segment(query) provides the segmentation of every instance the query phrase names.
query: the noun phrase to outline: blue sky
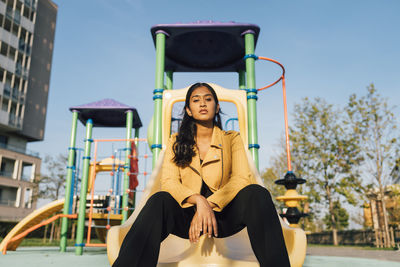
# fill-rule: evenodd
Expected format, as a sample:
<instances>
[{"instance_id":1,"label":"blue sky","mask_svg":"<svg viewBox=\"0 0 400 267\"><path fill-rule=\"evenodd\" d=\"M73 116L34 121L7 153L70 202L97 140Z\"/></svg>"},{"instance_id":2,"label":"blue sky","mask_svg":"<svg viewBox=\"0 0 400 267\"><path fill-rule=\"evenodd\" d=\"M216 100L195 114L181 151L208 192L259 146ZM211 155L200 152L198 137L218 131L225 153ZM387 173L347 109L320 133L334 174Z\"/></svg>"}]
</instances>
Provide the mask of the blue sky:
<instances>
[{"instance_id":1,"label":"blue sky","mask_svg":"<svg viewBox=\"0 0 400 267\"><path fill-rule=\"evenodd\" d=\"M335 104L344 105L351 93L364 94L366 86L373 82L383 96L388 97L390 104L395 105L400 99L400 30L400 2L395 0L371 1L366 0L350 1L335 0L279 1L251 1L221 0L185 1L181 0L161 1L123 0L54 0L58 6L58 13L53 62L44 142L29 143L29 148L40 152L42 156L46 154L55 155L66 152L69 144L71 121L69 107L108 98L136 107L144 124L140 136L146 138L147 128L153 112L152 92L154 88L155 52L150 30L152 25L164 23L191 22L199 20L232 21L258 24L262 28L256 50L257 55L273 58L281 62L286 68L287 92L289 110L304 97L322 97ZM284 128L282 94L280 84L259 94L258 116L261 170L268 166ZM174 88L183 88L196 81L214 82L228 88L237 88L237 75L232 73L177 73L174 78ZM279 67L259 61L256 66L257 88L269 83L281 75ZM94 138L110 137L124 138L124 130L94 129ZM84 128L80 126L78 132L78 145L83 147ZM400 116L398 108L395 115Z\"/></svg>"}]
</instances>

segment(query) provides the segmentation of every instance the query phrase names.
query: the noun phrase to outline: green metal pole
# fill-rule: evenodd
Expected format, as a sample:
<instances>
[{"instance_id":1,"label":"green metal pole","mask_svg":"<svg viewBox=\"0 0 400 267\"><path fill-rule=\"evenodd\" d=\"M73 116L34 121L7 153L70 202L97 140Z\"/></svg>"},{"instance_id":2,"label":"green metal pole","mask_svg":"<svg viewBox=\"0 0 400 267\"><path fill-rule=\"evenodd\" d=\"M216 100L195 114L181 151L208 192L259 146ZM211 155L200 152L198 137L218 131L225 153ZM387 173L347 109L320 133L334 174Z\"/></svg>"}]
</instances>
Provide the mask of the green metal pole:
<instances>
[{"instance_id":1,"label":"green metal pole","mask_svg":"<svg viewBox=\"0 0 400 267\"><path fill-rule=\"evenodd\" d=\"M135 140L135 143L137 155L138 155L139 151L138 152L139 140L138 142L139 136L139 128L135 128L134 136Z\"/></svg>"},{"instance_id":2,"label":"green metal pole","mask_svg":"<svg viewBox=\"0 0 400 267\"><path fill-rule=\"evenodd\" d=\"M242 70L238 72L239 76L239 89L246 89L246 72Z\"/></svg>"},{"instance_id":3,"label":"green metal pole","mask_svg":"<svg viewBox=\"0 0 400 267\"><path fill-rule=\"evenodd\" d=\"M173 88L173 72L171 71L167 71L166 74L166 88L164 89L168 90L172 90Z\"/></svg>"},{"instance_id":4,"label":"green metal pole","mask_svg":"<svg viewBox=\"0 0 400 267\"><path fill-rule=\"evenodd\" d=\"M124 173L123 188L122 209L122 214L123 216L121 224L122 224L127 220L128 216L128 212L127 207L128 209L129 189L129 180L130 164L130 160L129 156L131 153L131 142L128 140L126 141L125 158L125 164ZM126 139L132 139L131 138L132 134L133 116L133 110L132 112L131 110L126 112Z\"/></svg>"},{"instance_id":5,"label":"green metal pole","mask_svg":"<svg viewBox=\"0 0 400 267\"><path fill-rule=\"evenodd\" d=\"M155 89L160 91L156 92L153 97L154 101L154 107L153 140L152 151L153 157L152 166L154 168L158 159L159 152L161 151L162 141L162 93L160 89L163 89L164 81L165 57L165 49L166 33L163 31L156 31L156 66L155 85Z\"/></svg>"},{"instance_id":6,"label":"green metal pole","mask_svg":"<svg viewBox=\"0 0 400 267\"><path fill-rule=\"evenodd\" d=\"M72 183L73 173L76 167L74 161L75 163L75 154L76 136L78 116L78 113L75 109L72 113L72 125L71 130L70 145L68 149L69 150L68 155L68 161L66 181L65 198L63 212L64 215L69 214L70 206L72 195ZM62 219L61 231L60 248L61 253L66 251L67 244L68 222L68 218L64 217Z\"/></svg>"},{"instance_id":7,"label":"green metal pole","mask_svg":"<svg viewBox=\"0 0 400 267\"><path fill-rule=\"evenodd\" d=\"M248 114L248 127L249 137L248 135L249 148L257 169L259 168L258 146L257 125L257 116L256 103L257 97L256 92L247 92ZM251 57L246 58L247 89L256 89L255 76L255 59ZM254 41L254 32L249 32L244 35L245 41L245 51L246 55L254 55L255 46Z\"/></svg>"},{"instance_id":8,"label":"green metal pole","mask_svg":"<svg viewBox=\"0 0 400 267\"><path fill-rule=\"evenodd\" d=\"M77 227L76 244L75 255L82 255L84 243L83 243L85 227L86 205L86 201L88 185L89 173L90 163L91 145L93 141L92 139L92 131L93 123L92 119L88 119L86 125L86 134L84 154L83 161L83 168L81 185L81 189L79 203L79 207Z\"/></svg>"}]
</instances>

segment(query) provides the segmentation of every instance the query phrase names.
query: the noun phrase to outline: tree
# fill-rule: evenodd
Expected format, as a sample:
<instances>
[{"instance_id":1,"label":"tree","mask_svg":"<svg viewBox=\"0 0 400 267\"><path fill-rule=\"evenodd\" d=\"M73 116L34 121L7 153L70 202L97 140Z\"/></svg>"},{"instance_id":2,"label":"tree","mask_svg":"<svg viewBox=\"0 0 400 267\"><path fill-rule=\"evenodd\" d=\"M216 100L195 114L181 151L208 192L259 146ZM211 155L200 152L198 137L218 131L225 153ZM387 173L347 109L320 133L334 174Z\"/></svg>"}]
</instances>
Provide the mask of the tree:
<instances>
[{"instance_id":1,"label":"tree","mask_svg":"<svg viewBox=\"0 0 400 267\"><path fill-rule=\"evenodd\" d=\"M279 196L284 195L285 191L285 187L275 184L275 181L282 178L277 174L277 173L273 166L265 170L261 175L265 186L270 192L273 198L274 199Z\"/></svg>"},{"instance_id":2,"label":"tree","mask_svg":"<svg viewBox=\"0 0 400 267\"><path fill-rule=\"evenodd\" d=\"M67 156L60 154L58 156L54 157L46 155L43 162L45 167L46 173L42 174L35 182L36 186L36 190L35 199L45 199L56 200L60 198L64 192L65 186L66 176Z\"/></svg>"},{"instance_id":3,"label":"tree","mask_svg":"<svg viewBox=\"0 0 400 267\"><path fill-rule=\"evenodd\" d=\"M358 98L354 93L350 96L347 108L347 119L346 123L352 127L357 142L362 143L360 154L364 159L362 167L363 174L371 179L371 183L379 189L379 199L384 200L384 195L385 187L390 184L391 180L390 172L395 168L396 161L399 157L399 138L398 136L395 117L392 111L394 107L389 107L386 99L382 98L372 83L367 89L367 95ZM386 247L390 247L390 240L386 207L385 201L381 201L382 205L383 214L385 239L384 243Z\"/></svg>"},{"instance_id":4,"label":"tree","mask_svg":"<svg viewBox=\"0 0 400 267\"><path fill-rule=\"evenodd\" d=\"M270 192L274 200L278 196L284 195L286 190L284 186L275 184L275 180L282 179L287 171L286 156L283 151L286 151L284 147L284 141L285 140L281 139L279 145L278 154L271 158L271 167L266 169L261 175L265 186ZM279 207L281 202L278 204Z\"/></svg>"},{"instance_id":5,"label":"tree","mask_svg":"<svg viewBox=\"0 0 400 267\"><path fill-rule=\"evenodd\" d=\"M35 181L35 187L33 197L35 200L40 199L49 199L53 201L59 199L63 194L65 189L67 158L68 157L60 153L58 156L54 157L46 155L43 161L46 173L40 175ZM57 231L55 229L56 225L53 220L51 227L50 238L50 243L53 238L55 232L58 232L59 226ZM47 234L47 225L46 225L44 238L43 240L44 242Z\"/></svg>"},{"instance_id":6,"label":"tree","mask_svg":"<svg viewBox=\"0 0 400 267\"><path fill-rule=\"evenodd\" d=\"M307 182L304 188L315 210L319 209L328 211L333 238L334 245L338 245L337 237L338 223L335 214L335 209L334 202L344 200L353 205L356 205L358 200L357 195L362 191L361 180L356 167L362 160L359 143L355 140L353 135L343 122L342 112L321 98L317 98L312 101L305 97L302 103L295 105L294 122L294 127L291 128L291 134L293 158L297 156L300 158L295 165L302 173L307 178Z\"/></svg>"},{"instance_id":7,"label":"tree","mask_svg":"<svg viewBox=\"0 0 400 267\"><path fill-rule=\"evenodd\" d=\"M349 224L349 215L346 209L341 206L340 201L336 201L333 203L334 209L334 214L333 214L335 218L337 230L343 230L347 228ZM332 228L332 222L330 216L330 214L325 214L327 215L323 219L328 229L331 230Z\"/></svg>"}]
</instances>

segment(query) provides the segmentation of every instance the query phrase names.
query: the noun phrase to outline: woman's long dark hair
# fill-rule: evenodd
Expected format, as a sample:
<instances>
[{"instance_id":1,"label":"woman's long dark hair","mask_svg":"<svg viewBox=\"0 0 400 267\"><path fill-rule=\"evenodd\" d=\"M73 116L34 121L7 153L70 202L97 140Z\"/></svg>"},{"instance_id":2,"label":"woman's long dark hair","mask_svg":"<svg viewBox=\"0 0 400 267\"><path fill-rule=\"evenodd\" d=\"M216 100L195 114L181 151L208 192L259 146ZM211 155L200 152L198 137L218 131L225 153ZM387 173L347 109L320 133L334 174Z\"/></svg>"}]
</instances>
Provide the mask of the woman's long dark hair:
<instances>
[{"instance_id":1,"label":"woman's long dark hair","mask_svg":"<svg viewBox=\"0 0 400 267\"><path fill-rule=\"evenodd\" d=\"M194 83L188 90L186 95L185 104L183 111L184 115L182 121L175 143L173 145L173 151L175 155L173 160L176 165L180 167L184 167L188 166L191 162L195 154L194 150L195 142L195 137L197 129L195 122L195 119L188 115L186 108L189 108L190 100L193 91L200 87L205 87L209 90L213 97L217 107L219 102L216 94L213 88L209 84L205 83ZM220 110L215 114L214 121L214 125L222 129Z\"/></svg>"}]
</instances>

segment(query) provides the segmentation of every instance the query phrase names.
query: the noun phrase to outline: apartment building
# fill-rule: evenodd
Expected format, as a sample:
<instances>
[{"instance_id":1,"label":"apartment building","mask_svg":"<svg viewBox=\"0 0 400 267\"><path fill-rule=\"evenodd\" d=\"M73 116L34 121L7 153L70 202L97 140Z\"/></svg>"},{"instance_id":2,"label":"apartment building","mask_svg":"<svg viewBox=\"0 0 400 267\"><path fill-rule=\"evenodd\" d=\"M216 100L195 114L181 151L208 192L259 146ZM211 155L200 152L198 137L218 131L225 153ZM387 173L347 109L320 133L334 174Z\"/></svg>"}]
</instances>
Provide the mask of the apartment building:
<instances>
[{"instance_id":1,"label":"apartment building","mask_svg":"<svg viewBox=\"0 0 400 267\"><path fill-rule=\"evenodd\" d=\"M57 5L50 0L0 0L0 222L17 222L36 208L36 203L33 199L34 181L40 174L41 160L38 153L26 149L28 142L41 141L44 137L44 133L52 58L53 52L57 10Z\"/></svg>"}]
</instances>

